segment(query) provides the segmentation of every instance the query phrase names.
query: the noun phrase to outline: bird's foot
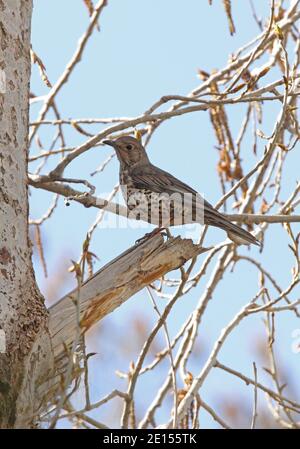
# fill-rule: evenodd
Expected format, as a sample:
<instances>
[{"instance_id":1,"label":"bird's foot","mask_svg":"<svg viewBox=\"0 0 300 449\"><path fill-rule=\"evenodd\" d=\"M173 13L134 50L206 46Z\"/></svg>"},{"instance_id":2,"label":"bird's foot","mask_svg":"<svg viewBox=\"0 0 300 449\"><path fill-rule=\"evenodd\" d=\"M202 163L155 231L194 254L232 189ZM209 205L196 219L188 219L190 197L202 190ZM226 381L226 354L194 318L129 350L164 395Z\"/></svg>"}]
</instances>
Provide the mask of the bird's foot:
<instances>
[{"instance_id":1,"label":"bird's foot","mask_svg":"<svg viewBox=\"0 0 300 449\"><path fill-rule=\"evenodd\" d=\"M166 235L167 234L163 231L166 231L166 228L162 227L156 227L152 232L148 233L147 233L142 237L140 239L136 240L135 244L137 245L143 243L153 237L158 234Z\"/></svg>"}]
</instances>

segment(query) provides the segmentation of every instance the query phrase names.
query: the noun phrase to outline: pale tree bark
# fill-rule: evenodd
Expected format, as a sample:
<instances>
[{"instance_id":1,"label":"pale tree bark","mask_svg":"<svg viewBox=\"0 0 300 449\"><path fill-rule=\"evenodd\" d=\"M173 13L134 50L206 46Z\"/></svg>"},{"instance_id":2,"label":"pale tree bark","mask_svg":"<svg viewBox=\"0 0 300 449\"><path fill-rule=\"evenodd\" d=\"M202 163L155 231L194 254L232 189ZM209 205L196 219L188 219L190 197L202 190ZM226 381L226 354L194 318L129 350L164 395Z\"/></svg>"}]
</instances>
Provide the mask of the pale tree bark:
<instances>
[{"instance_id":1,"label":"pale tree bark","mask_svg":"<svg viewBox=\"0 0 300 449\"><path fill-rule=\"evenodd\" d=\"M32 7L32 0L12 0L8 1L0 1L0 66L1 72L0 115L0 286L0 327L5 338L6 350L0 356L0 427L31 427L39 399L36 393L39 386L48 375L52 364L51 360L50 339L47 330L48 314L41 295L36 284L31 259L31 246L28 235L27 163L29 86L30 70L30 30Z\"/></svg>"}]
</instances>

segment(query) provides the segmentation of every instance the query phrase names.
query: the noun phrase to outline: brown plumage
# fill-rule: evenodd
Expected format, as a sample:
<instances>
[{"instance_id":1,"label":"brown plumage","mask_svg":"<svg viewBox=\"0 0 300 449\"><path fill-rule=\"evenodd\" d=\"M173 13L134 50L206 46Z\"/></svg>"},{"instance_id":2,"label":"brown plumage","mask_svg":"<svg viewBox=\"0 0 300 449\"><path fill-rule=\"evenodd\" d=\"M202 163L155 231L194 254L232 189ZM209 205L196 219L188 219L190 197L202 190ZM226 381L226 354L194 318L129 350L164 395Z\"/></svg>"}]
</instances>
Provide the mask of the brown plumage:
<instances>
[{"instance_id":1,"label":"brown plumage","mask_svg":"<svg viewBox=\"0 0 300 449\"><path fill-rule=\"evenodd\" d=\"M151 164L144 147L138 140L130 136L125 136L114 140L107 140L103 142L115 148L120 165L120 182L123 194L129 210L129 218L133 218L147 221L160 227L165 227L196 222L217 227L226 231L229 238L237 244L259 244L258 240L250 233L239 226L229 221L226 217L200 196L196 191L167 172Z\"/></svg>"}]
</instances>

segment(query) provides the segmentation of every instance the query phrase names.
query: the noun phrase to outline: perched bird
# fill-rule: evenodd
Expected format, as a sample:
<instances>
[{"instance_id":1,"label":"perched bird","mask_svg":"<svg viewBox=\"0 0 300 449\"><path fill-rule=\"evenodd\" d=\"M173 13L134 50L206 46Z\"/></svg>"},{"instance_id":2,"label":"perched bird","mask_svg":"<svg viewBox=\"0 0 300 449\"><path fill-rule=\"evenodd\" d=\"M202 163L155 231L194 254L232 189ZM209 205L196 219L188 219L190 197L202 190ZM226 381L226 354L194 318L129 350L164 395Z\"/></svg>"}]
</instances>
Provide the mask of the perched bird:
<instances>
[{"instance_id":1,"label":"perched bird","mask_svg":"<svg viewBox=\"0 0 300 449\"><path fill-rule=\"evenodd\" d=\"M196 191L167 172L155 166L151 163L143 146L138 140L130 136L124 136L113 140L106 140L102 143L112 146L115 150L120 164L120 183L123 195L129 211L129 218L143 220L158 226L156 231L166 227L185 224L198 223L217 227L225 230L229 238L237 244L260 244L254 236L239 226L229 221L223 214L218 211Z\"/></svg>"}]
</instances>

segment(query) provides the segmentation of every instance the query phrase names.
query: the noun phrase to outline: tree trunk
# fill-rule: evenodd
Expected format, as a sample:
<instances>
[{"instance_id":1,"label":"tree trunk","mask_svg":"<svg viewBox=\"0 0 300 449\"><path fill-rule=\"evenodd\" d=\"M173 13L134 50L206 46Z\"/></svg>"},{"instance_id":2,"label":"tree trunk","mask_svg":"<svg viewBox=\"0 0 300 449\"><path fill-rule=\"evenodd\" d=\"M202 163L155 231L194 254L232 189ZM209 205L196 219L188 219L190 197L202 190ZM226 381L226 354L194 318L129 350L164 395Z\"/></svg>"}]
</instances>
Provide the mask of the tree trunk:
<instances>
[{"instance_id":1,"label":"tree trunk","mask_svg":"<svg viewBox=\"0 0 300 449\"><path fill-rule=\"evenodd\" d=\"M50 339L48 332L48 315L41 295L35 281L31 258L31 246L28 234L27 158L27 150L30 65L30 31L32 7L32 0L14 0L6 1L0 0L0 174L0 345L1 349L0 360L0 427L30 427L34 421L34 416L38 406L38 387L50 373L52 367Z\"/></svg>"}]
</instances>

